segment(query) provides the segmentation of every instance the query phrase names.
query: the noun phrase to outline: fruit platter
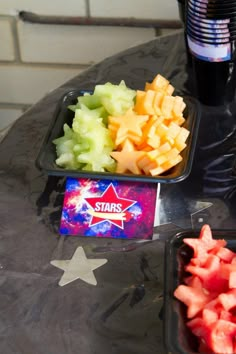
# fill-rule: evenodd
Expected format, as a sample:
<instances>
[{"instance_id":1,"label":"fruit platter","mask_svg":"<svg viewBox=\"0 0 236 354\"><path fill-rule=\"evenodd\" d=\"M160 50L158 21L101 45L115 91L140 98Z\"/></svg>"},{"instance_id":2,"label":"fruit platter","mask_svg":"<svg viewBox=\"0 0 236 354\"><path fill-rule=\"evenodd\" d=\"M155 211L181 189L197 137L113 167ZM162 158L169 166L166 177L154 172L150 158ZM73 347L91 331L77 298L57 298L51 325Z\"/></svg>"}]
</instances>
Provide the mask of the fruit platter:
<instances>
[{"instance_id":1,"label":"fruit platter","mask_svg":"<svg viewBox=\"0 0 236 354\"><path fill-rule=\"evenodd\" d=\"M218 353L231 354L236 352L236 316L235 311L236 301L236 250L235 231L212 230L208 224L202 226L200 232L185 231L173 236L166 244L165 265L165 312L165 341L168 351L181 354L200 353Z\"/></svg>"},{"instance_id":2,"label":"fruit platter","mask_svg":"<svg viewBox=\"0 0 236 354\"><path fill-rule=\"evenodd\" d=\"M194 155L200 118L200 108L198 103L193 97L181 97L174 94L175 89L164 76L157 74L151 82L147 82L140 90L135 90L127 86L122 79L118 85L108 82L94 86L94 91L74 90L69 92L64 95L59 103L36 161L37 167L49 175L96 178L167 183L179 182L186 178L190 173Z\"/></svg>"}]
</instances>

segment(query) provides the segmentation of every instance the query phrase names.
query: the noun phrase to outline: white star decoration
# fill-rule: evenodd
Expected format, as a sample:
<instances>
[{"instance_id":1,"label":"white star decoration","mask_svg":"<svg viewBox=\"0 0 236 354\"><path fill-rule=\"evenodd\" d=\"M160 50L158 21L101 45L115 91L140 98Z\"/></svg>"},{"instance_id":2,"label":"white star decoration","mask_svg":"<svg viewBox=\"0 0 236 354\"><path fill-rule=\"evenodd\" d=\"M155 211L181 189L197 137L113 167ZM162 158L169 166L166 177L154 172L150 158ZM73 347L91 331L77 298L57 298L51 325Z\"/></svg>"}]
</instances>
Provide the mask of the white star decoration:
<instances>
[{"instance_id":1,"label":"white star decoration","mask_svg":"<svg viewBox=\"0 0 236 354\"><path fill-rule=\"evenodd\" d=\"M97 281L94 275L93 271L106 263L107 263L107 259L87 259L84 251L82 247L78 247L75 252L73 256L70 260L54 260L50 262L53 266L65 271L61 278L58 284L61 286L68 284L78 279L80 279L92 285L97 285Z\"/></svg>"}]
</instances>

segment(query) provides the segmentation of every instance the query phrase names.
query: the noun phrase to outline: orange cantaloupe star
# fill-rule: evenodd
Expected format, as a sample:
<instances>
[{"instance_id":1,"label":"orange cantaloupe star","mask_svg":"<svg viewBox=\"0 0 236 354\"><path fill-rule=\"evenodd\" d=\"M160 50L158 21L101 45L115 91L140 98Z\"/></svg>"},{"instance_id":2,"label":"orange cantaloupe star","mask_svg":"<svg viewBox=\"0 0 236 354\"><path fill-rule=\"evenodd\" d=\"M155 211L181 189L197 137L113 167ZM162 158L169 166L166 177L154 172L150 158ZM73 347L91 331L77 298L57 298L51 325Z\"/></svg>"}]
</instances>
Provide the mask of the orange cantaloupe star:
<instances>
[{"instance_id":1,"label":"orange cantaloupe star","mask_svg":"<svg viewBox=\"0 0 236 354\"><path fill-rule=\"evenodd\" d=\"M117 126L117 130L116 134L115 145L118 146L127 138L128 135L131 140L132 140L132 136L135 142L137 142L137 137L139 137L141 141L142 133L142 128L144 124L148 121L149 117L149 115L138 115L138 114L134 112L132 108L130 108L124 115L116 117L112 116L108 117L108 127L110 126L109 125L116 126Z\"/></svg>"},{"instance_id":2,"label":"orange cantaloupe star","mask_svg":"<svg viewBox=\"0 0 236 354\"><path fill-rule=\"evenodd\" d=\"M124 173L129 172L136 174L141 174L141 169L139 168L137 162L138 164L139 159L141 159L145 153L144 151L137 151L134 146L132 142L128 139L126 139L123 145L123 147L121 151L114 151L110 153L111 157L115 159L117 161L117 165L116 172L120 173Z\"/></svg>"},{"instance_id":3,"label":"orange cantaloupe star","mask_svg":"<svg viewBox=\"0 0 236 354\"><path fill-rule=\"evenodd\" d=\"M137 90L134 105L134 107L129 109L123 116L108 116L108 128L115 145L115 151L111 152L112 158L116 160L117 164L116 172L123 173L145 174L154 176L162 174L183 160L180 154L187 146L186 142L190 133L183 125L185 121L184 112L186 105L182 97L178 96L173 96L174 88L162 75L158 74L150 83L146 82L144 90Z\"/></svg>"}]
</instances>

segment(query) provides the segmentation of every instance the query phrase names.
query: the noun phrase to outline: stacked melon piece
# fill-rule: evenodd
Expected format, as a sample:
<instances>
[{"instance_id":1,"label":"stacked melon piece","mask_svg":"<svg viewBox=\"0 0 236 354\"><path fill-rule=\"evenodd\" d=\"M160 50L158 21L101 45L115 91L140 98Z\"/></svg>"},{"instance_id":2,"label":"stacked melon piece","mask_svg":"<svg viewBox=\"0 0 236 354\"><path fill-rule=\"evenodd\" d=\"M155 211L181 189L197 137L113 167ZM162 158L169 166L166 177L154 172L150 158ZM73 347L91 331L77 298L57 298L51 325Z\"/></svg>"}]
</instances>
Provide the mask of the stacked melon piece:
<instances>
[{"instance_id":1,"label":"stacked melon piece","mask_svg":"<svg viewBox=\"0 0 236 354\"><path fill-rule=\"evenodd\" d=\"M57 165L66 169L102 172L114 172L116 168L116 161L110 156L110 152L114 149L114 144L111 138L111 134L107 127L107 117L111 114L117 115L125 113L129 108L134 106L134 98L137 92L127 87L123 80L117 85L108 82L100 85L96 85L93 93L86 93L82 96L79 96L75 105L70 105L68 108L74 112L72 127L64 123L64 135L52 141L56 146L57 159L54 161Z\"/></svg>"},{"instance_id":2,"label":"stacked melon piece","mask_svg":"<svg viewBox=\"0 0 236 354\"><path fill-rule=\"evenodd\" d=\"M183 114L186 105L181 96L173 96L174 88L164 77L158 74L151 83L146 83L144 91L137 90L134 108L129 109L123 116L108 116L108 128L111 132L112 138L115 144L115 151L111 152L111 155L117 162L116 172L122 173L131 172L137 174L143 174L155 176L160 175L182 161L181 153L186 146L186 141L190 132L182 126L185 121Z\"/></svg>"},{"instance_id":3,"label":"stacked melon piece","mask_svg":"<svg viewBox=\"0 0 236 354\"><path fill-rule=\"evenodd\" d=\"M179 163L182 159L181 153L186 146L189 131L182 126L185 121L183 114L186 105L182 97L173 96L174 88L165 77L158 74L151 83L146 83L144 91L130 89L122 80L119 85L108 83L96 85L93 94L87 93L79 97L76 105L68 107L75 112L72 126L64 125L64 135L53 141L56 146L57 157L56 164L67 169L80 169L88 171L142 174L154 176L160 175Z\"/></svg>"}]
</instances>

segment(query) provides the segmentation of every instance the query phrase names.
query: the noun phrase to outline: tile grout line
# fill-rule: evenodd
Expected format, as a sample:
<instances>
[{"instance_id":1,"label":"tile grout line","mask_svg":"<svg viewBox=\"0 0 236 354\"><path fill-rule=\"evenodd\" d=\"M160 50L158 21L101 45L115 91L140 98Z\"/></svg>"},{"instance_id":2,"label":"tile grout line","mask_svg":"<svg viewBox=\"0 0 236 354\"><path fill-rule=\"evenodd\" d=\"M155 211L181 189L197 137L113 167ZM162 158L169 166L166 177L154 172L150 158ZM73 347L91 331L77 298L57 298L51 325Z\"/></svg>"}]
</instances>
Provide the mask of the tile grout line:
<instances>
[{"instance_id":1,"label":"tile grout line","mask_svg":"<svg viewBox=\"0 0 236 354\"><path fill-rule=\"evenodd\" d=\"M72 64L62 63L34 62L14 61L12 61L0 60L0 66L2 65L11 66L15 66L30 67L34 68L35 67L42 69L46 68L55 69L72 69L85 70L89 68L92 64Z\"/></svg>"},{"instance_id":2,"label":"tile grout line","mask_svg":"<svg viewBox=\"0 0 236 354\"><path fill-rule=\"evenodd\" d=\"M14 40L14 44L15 58L15 62L20 63L22 62L20 52L20 47L18 33L17 25L16 20L17 22L16 18L13 18L11 26L13 38Z\"/></svg>"},{"instance_id":3,"label":"tile grout line","mask_svg":"<svg viewBox=\"0 0 236 354\"><path fill-rule=\"evenodd\" d=\"M86 12L88 17L91 17L90 4L90 0L85 0Z\"/></svg>"}]
</instances>

